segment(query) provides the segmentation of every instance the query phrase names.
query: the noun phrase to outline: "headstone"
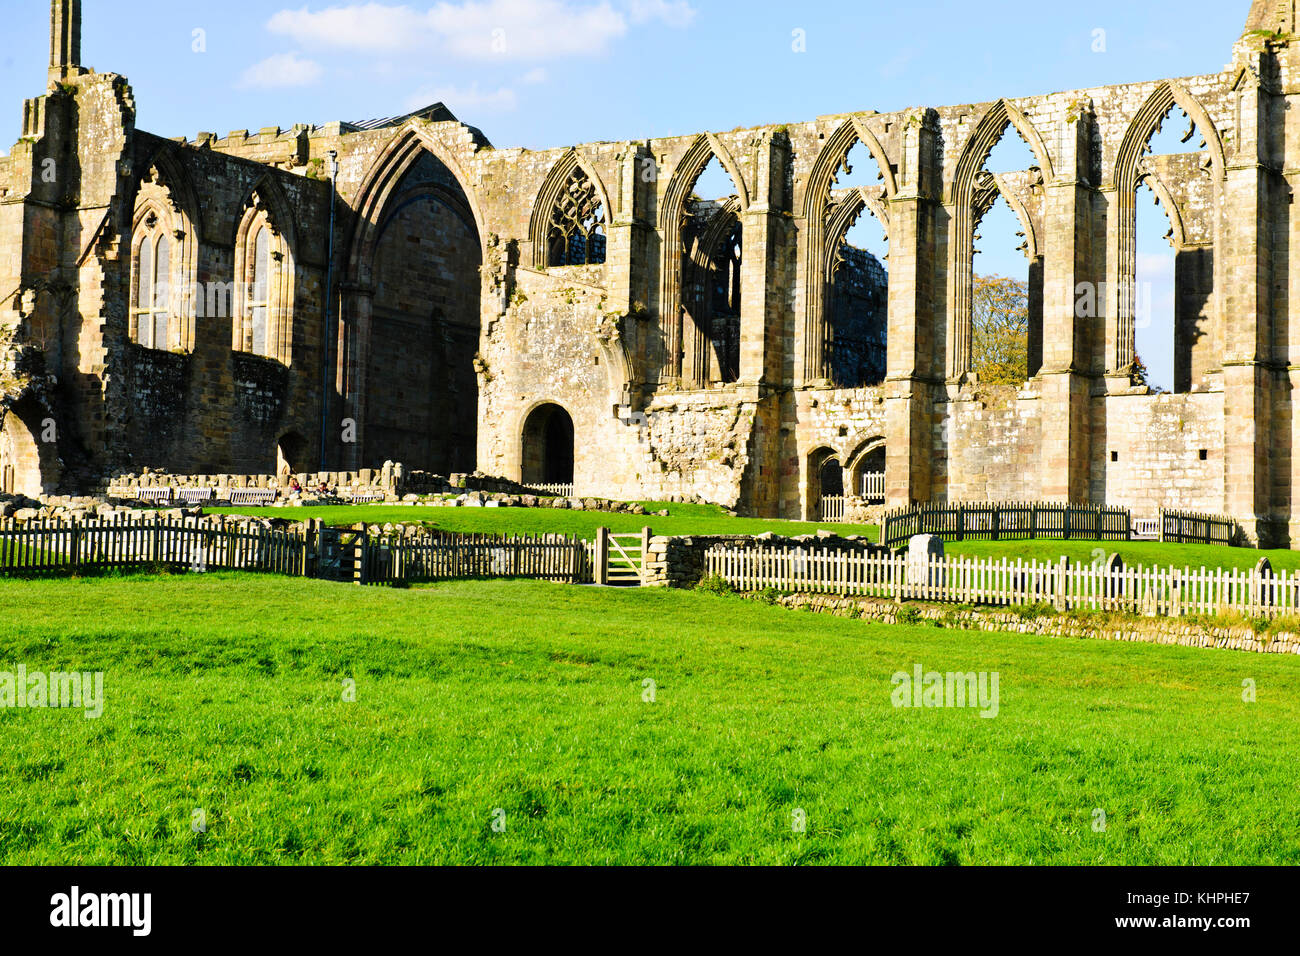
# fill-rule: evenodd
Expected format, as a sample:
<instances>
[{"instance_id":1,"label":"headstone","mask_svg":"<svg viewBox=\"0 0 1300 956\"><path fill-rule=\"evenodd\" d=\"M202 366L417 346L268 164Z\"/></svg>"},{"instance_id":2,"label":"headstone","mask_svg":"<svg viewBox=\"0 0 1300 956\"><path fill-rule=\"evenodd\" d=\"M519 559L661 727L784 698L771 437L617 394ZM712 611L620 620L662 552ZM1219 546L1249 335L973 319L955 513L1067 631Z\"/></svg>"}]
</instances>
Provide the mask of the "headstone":
<instances>
[{"instance_id":1,"label":"headstone","mask_svg":"<svg viewBox=\"0 0 1300 956\"><path fill-rule=\"evenodd\" d=\"M932 559L942 559L945 555L943 539L936 535L923 534L912 536L909 541L907 568L907 583L912 586L942 586L942 572L936 571L934 578L928 576Z\"/></svg>"}]
</instances>

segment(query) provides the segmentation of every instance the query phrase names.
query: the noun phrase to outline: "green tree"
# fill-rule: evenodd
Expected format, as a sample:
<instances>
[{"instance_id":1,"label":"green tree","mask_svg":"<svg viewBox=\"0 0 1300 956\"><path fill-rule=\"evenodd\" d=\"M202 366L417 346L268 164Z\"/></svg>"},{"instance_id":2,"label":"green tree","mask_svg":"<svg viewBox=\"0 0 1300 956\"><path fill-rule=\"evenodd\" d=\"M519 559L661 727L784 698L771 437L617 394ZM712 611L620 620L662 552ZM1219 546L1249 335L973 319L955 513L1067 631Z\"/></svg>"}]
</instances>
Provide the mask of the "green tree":
<instances>
[{"instance_id":1,"label":"green tree","mask_svg":"<svg viewBox=\"0 0 1300 956\"><path fill-rule=\"evenodd\" d=\"M1029 319L1027 282L1004 276L976 276L973 281L972 368L982 382L1019 386L1029 378L1028 345Z\"/></svg>"}]
</instances>

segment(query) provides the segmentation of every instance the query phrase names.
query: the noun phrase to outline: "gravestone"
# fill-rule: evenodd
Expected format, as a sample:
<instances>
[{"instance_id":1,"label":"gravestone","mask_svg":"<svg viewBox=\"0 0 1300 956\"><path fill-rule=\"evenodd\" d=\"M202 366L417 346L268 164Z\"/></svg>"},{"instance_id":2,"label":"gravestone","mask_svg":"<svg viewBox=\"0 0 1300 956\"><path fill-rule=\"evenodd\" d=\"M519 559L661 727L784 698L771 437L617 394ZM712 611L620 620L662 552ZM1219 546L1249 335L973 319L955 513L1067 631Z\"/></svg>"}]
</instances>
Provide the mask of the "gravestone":
<instances>
[{"instance_id":1,"label":"gravestone","mask_svg":"<svg viewBox=\"0 0 1300 956\"><path fill-rule=\"evenodd\" d=\"M931 560L944 558L945 553L943 539L936 535L923 534L914 536L909 539L907 566L907 584L913 586L943 586L943 572L936 570L933 577L929 577Z\"/></svg>"}]
</instances>

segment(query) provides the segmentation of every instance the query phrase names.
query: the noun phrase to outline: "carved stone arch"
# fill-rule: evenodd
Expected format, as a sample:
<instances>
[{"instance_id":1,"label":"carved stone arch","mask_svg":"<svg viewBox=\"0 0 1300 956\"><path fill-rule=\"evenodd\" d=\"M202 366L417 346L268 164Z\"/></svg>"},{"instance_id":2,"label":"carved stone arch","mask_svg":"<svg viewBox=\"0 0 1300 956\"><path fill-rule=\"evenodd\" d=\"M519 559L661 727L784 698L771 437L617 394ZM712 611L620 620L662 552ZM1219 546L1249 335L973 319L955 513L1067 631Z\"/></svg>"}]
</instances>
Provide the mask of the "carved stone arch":
<instances>
[{"instance_id":1,"label":"carved stone arch","mask_svg":"<svg viewBox=\"0 0 1300 956\"><path fill-rule=\"evenodd\" d=\"M595 336L603 357L606 370L607 383L612 393L618 396L620 404L630 404L632 400L631 387L634 371L634 363L632 353L624 336L620 318L615 316L606 316L596 329Z\"/></svg>"},{"instance_id":2,"label":"carved stone arch","mask_svg":"<svg viewBox=\"0 0 1300 956\"><path fill-rule=\"evenodd\" d=\"M296 231L290 205L280 186L269 176L264 176L247 193L234 234L234 283L229 300L233 351L252 352L288 365L292 362L296 285ZM271 271L267 289L265 342L260 352L255 348L252 311L249 306L254 294L255 242L262 226L271 234L269 267ZM200 308L205 316L210 309L201 304Z\"/></svg>"},{"instance_id":3,"label":"carved stone arch","mask_svg":"<svg viewBox=\"0 0 1300 956\"><path fill-rule=\"evenodd\" d=\"M661 282L659 306L660 325L665 351L663 373L670 379L679 380L682 375L684 336L681 293L683 248L682 241L686 202L700 176L712 158L717 157L730 176L737 190L740 216L749 208L745 187L733 159L727 154L724 146L711 134L699 134L679 161L668 183L660 210L659 228L662 236Z\"/></svg>"},{"instance_id":4,"label":"carved stone arch","mask_svg":"<svg viewBox=\"0 0 1300 956\"><path fill-rule=\"evenodd\" d=\"M703 386L718 380L711 377L710 348L717 345L712 335L711 322L715 316L711 282L713 270L717 262L715 255L722 244L741 224L741 205L738 197L732 196L726 201L701 233L695 235L685 258L683 281L686 290L701 289L700 294L693 296L683 293L683 310L692 320L686 343L688 361L684 373L694 384ZM738 374L738 367L730 369L731 373ZM722 381L727 382L735 379L724 377Z\"/></svg>"},{"instance_id":5,"label":"carved stone arch","mask_svg":"<svg viewBox=\"0 0 1300 956\"><path fill-rule=\"evenodd\" d=\"M1121 374L1131 370L1135 357L1136 272L1137 253L1136 218L1136 193L1141 174L1140 165L1152 137L1168 113L1176 106L1182 109L1202 136L1211 161L1210 176L1217 207L1226 173L1222 138L1207 111L1184 87L1169 81L1161 81L1135 114L1127 129L1117 152L1112 176L1117 211L1113 242L1115 271L1107 301L1108 312L1113 318L1108 337L1107 370ZM1219 299L1221 265L1215 261L1214 325L1221 323L1222 308ZM1219 246L1220 219L1215 215L1213 223L1214 246ZM1174 203L1166 204L1172 224L1178 215ZM1181 223L1174 228L1177 236Z\"/></svg>"},{"instance_id":6,"label":"carved stone arch","mask_svg":"<svg viewBox=\"0 0 1300 956\"><path fill-rule=\"evenodd\" d=\"M411 121L396 133L372 165L358 193L355 224L349 239L344 261L346 282L353 285L369 286L372 278L369 271L384 212L390 198L405 176L427 150L448 169L464 194L478 235L482 253L486 259L487 231L478 198L463 167L452 150L438 137L415 121Z\"/></svg>"},{"instance_id":7,"label":"carved stone arch","mask_svg":"<svg viewBox=\"0 0 1300 956\"><path fill-rule=\"evenodd\" d=\"M580 171L592 186L601 205L606 230L611 225L612 208L607 190L595 167L579 149L572 147L553 164L542 185L534 204L530 221L529 234L532 245L532 263L535 269L544 269L548 267L549 244L549 230L556 205L562 193L575 173Z\"/></svg>"},{"instance_id":8,"label":"carved stone arch","mask_svg":"<svg viewBox=\"0 0 1300 956\"><path fill-rule=\"evenodd\" d=\"M1040 136L1024 114L1005 99L999 99L985 112L961 151L948 192L948 199L953 208L951 252L949 262L951 312L948 321L946 374L950 381L959 379L969 371L971 362L973 287L973 247L977 193L986 194L990 184L980 176L990 155L1010 127L1014 128L1035 156L1045 181L1050 183L1054 176L1050 156Z\"/></svg>"},{"instance_id":9,"label":"carved stone arch","mask_svg":"<svg viewBox=\"0 0 1300 956\"><path fill-rule=\"evenodd\" d=\"M822 258L825 282L832 282L839 260L839 249L843 244L847 233L865 210L874 216L880 224L888 243L890 231L888 211L882 198L871 194L866 187L858 187L848 191L840 201L831 205L825 220Z\"/></svg>"},{"instance_id":10,"label":"carved stone arch","mask_svg":"<svg viewBox=\"0 0 1300 956\"><path fill-rule=\"evenodd\" d=\"M979 212L975 221L977 226L999 197L1004 199L1023 229L1026 242L1025 254L1027 259L1032 260L1042 254L1037 231L1032 217L1014 190L1007 188L1003 179L997 174L991 174L993 185L992 200L986 208Z\"/></svg>"},{"instance_id":11,"label":"carved stone arch","mask_svg":"<svg viewBox=\"0 0 1300 956\"><path fill-rule=\"evenodd\" d=\"M1136 183L1138 188L1144 183L1148 184L1159 201L1170 223L1171 231L1171 245L1176 251L1182 249L1186 244L1186 229L1181 211L1165 183L1156 174L1140 170Z\"/></svg>"},{"instance_id":12,"label":"carved stone arch","mask_svg":"<svg viewBox=\"0 0 1300 956\"><path fill-rule=\"evenodd\" d=\"M143 228L149 228L147 220L150 215L157 216L169 236L169 257L167 295L167 348L190 352L194 349L196 298L202 293L198 283L198 247L202 231L201 206L192 184L184 169L166 149L160 149L148 162L137 184L132 207L128 268L128 296L129 334L133 341L140 341L137 320L138 265Z\"/></svg>"},{"instance_id":13,"label":"carved stone arch","mask_svg":"<svg viewBox=\"0 0 1300 956\"><path fill-rule=\"evenodd\" d=\"M374 290L373 264L384 221L384 215L408 172L428 153L446 168L463 194L476 233L481 263L490 261L489 234L479 199L460 157L463 153L450 147L433 130L414 119L396 131L367 171L355 203L354 223L341 252L340 313L337 334L325 347L335 351L335 389L342 398L344 409L339 417L352 418L356 429L355 440L344 449L342 464L350 468L358 467L365 445L366 396L366 369L369 361L372 309ZM473 130L462 125L457 128L469 135L476 148L479 141Z\"/></svg>"},{"instance_id":14,"label":"carved stone arch","mask_svg":"<svg viewBox=\"0 0 1300 956\"><path fill-rule=\"evenodd\" d=\"M836 174L857 142L861 142L873 157L882 175L884 187L883 202L860 188L861 199L877 217L889 237L888 218L885 210L897 191L897 184L888 156L877 138L861 117L848 118L831 134L817 156L804 191L804 221L805 293L803 366L801 378L806 382L829 379L825 346L826 336L826 288L834 267L839 241L862 209L856 209L846 223L839 216L843 204L832 211L831 191ZM842 225L838 239L835 232Z\"/></svg>"}]
</instances>

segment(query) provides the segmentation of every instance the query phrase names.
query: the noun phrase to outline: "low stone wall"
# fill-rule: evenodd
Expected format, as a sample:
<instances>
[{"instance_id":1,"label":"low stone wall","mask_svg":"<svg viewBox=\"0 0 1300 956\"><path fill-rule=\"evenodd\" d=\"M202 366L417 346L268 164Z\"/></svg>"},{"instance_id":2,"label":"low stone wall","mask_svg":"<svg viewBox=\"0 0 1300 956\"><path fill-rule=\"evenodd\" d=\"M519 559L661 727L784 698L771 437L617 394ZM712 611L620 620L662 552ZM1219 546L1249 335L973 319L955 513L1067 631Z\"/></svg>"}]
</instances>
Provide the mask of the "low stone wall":
<instances>
[{"instance_id":1,"label":"low stone wall","mask_svg":"<svg viewBox=\"0 0 1300 956\"><path fill-rule=\"evenodd\" d=\"M705 555L711 547L719 545L758 551L814 546L821 550L844 550L856 554L870 554L889 553L885 549L859 536L842 537L823 531L814 536L782 537L769 533L754 536L740 535L696 536L653 536L650 541L643 581L647 586L683 588L695 587L703 578L705 571Z\"/></svg>"},{"instance_id":2,"label":"low stone wall","mask_svg":"<svg viewBox=\"0 0 1300 956\"><path fill-rule=\"evenodd\" d=\"M1286 632L1259 634L1247 626L1233 626L1198 623L1184 619L1160 618L1117 621L1100 614L1092 621L1069 615L1043 614L1028 616L1004 609L978 609L911 603L905 605L880 599L797 594L778 597L775 604L787 608L891 624L925 623L940 627L995 632L1025 633L1066 638L1106 640L1283 654L1300 654L1300 634Z\"/></svg>"}]
</instances>

